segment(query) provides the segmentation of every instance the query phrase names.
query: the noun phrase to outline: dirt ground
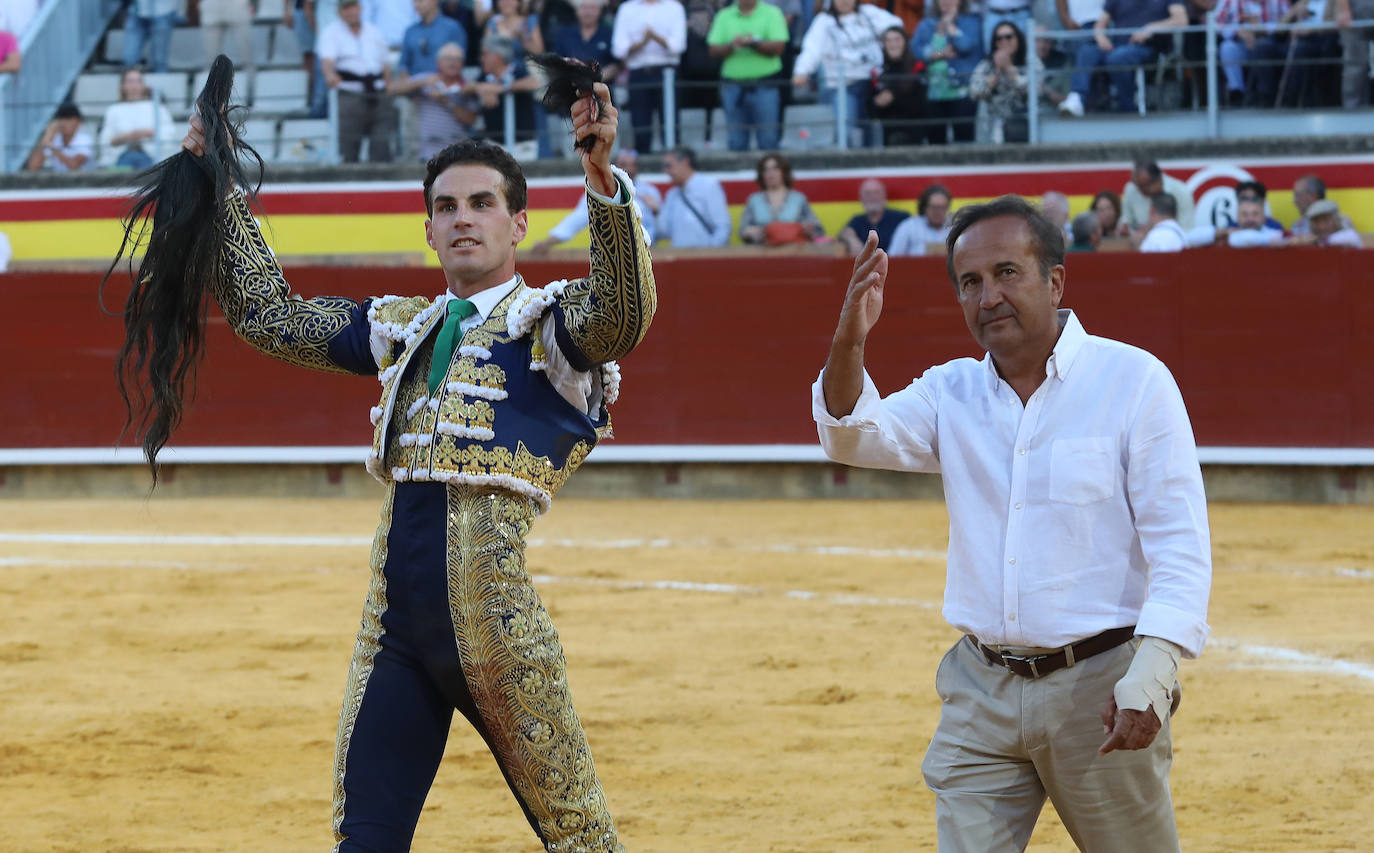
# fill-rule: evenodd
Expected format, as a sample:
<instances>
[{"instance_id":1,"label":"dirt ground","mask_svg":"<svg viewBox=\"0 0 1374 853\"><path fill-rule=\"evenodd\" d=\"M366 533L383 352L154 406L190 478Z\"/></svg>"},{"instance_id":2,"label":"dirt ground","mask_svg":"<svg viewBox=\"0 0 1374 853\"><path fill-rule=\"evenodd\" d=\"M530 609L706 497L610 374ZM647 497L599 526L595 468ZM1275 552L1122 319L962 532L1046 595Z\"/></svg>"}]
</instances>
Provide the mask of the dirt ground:
<instances>
[{"instance_id":1,"label":"dirt ground","mask_svg":"<svg viewBox=\"0 0 1374 853\"><path fill-rule=\"evenodd\" d=\"M934 851L932 798L921 780L920 761L939 712L932 682L938 658L957 637L939 616L947 519L935 502L722 502L565 500L535 526L530 564L565 642L572 686L616 820L629 851ZM341 693L367 582L366 558L378 507L375 501L188 499L140 501L17 501L0 505L0 666L0 847L7 851L317 851L328 849L333 739ZM1374 736L1369 725L1374 688L1374 508L1217 505L1212 510L1216 566L1208 652L1183 667L1184 702L1175 722L1174 796L1186 851L1374 850ZM459 718L415 841L415 850L535 851L539 848L478 737ZM1074 849L1048 807L1031 846L1039 852Z\"/></svg>"}]
</instances>

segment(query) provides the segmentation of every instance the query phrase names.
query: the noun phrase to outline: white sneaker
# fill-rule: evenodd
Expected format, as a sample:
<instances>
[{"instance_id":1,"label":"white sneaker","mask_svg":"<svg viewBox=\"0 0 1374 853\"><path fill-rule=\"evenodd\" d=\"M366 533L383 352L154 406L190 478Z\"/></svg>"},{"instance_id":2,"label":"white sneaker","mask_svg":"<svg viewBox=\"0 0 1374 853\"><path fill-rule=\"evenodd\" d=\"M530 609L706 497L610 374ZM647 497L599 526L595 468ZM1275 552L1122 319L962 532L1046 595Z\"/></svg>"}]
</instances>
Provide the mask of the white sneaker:
<instances>
[{"instance_id":1,"label":"white sneaker","mask_svg":"<svg viewBox=\"0 0 1374 853\"><path fill-rule=\"evenodd\" d=\"M1075 117L1084 117L1084 109L1080 95L1076 92L1070 92L1066 97L1059 105L1058 109L1061 114L1069 115Z\"/></svg>"}]
</instances>

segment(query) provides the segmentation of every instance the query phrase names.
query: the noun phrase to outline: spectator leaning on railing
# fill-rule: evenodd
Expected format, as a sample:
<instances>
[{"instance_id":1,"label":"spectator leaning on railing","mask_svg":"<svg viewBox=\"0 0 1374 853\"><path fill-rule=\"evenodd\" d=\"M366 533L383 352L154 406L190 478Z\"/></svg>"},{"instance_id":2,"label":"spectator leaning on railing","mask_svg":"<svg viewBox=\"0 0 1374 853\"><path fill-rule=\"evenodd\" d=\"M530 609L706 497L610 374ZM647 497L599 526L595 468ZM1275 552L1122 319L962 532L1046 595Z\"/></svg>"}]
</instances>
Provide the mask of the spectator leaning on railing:
<instances>
[{"instance_id":1,"label":"spectator leaning on railing","mask_svg":"<svg viewBox=\"0 0 1374 853\"><path fill-rule=\"evenodd\" d=\"M525 141L535 138L536 129L536 108L532 93L541 86L539 79L530 73L520 53L520 47L515 40L502 36L490 34L484 37L481 48L481 61L482 77L472 88L480 99L484 124L484 138L505 144L505 94L512 94L516 141Z\"/></svg>"},{"instance_id":2,"label":"spectator leaning on railing","mask_svg":"<svg viewBox=\"0 0 1374 853\"><path fill-rule=\"evenodd\" d=\"M812 75L818 73L822 99L835 104L843 92L847 121L850 127L858 126L865 116L872 75L882 67L883 57L880 36L887 29L902 25L901 19L886 10L867 3L856 6L856 0L830 0L826 10L814 18L803 39L801 49L793 68L793 85L800 90L810 85Z\"/></svg>"},{"instance_id":3,"label":"spectator leaning on railing","mask_svg":"<svg viewBox=\"0 0 1374 853\"><path fill-rule=\"evenodd\" d=\"M449 145L471 136L480 113L480 99L473 90L474 86L465 82L463 75L464 51L456 42L448 42L437 50L437 71L409 79L416 85L411 90L415 99L418 134L418 160L426 162Z\"/></svg>"},{"instance_id":4,"label":"spectator leaning on railing","mask_svg":"<svg viewBox=\"0 0 1374 853\"><path fill-rule=\"evenodd\" d=\"M911 52L906 32L899 27L891 27L883 33L884 60L881 72L874 80L869 102L869 114L881 125L883 146L916 145L926 138L926 129L919 125L920 118L927 112L925 85L919 74L924 68Z\"/></svg>"},{"instance_id":5,"label":"spectator leaning on railing","mask_svg":"<svg viewBox=\"0 0 1374 853\"><path fill-rule=\"evenodd\" d=\"M1149 200L1149 211L1146 223L1148 230L1140 244L1139 251L1147 253L1161 253L1181 251L1187 247L1187 236L1184 229L1177 220L1177 201L1172 195L1162 192L1152 196Z\"/></svg>"},{"instance_id":6,"label":"spectator leaning on railing","mask_svg":"<svg viewBox=\"0 0 1374 853\"><path fill-rule=\"evenodd\" d=\"M32 171L45 170L60 172L78 171L93 166L94 142L89 133L82 129L82 115L75 104L65 103L57 108L54 119L49 122L37 145L26 162L25 168Z\"/></svg>"},{"instance_id":7,"label":"spectator leaning on railing","mask_svg":"<svg viewBox=\"0 0 1374 853\"><path fill-rule=\"evenodd\" d=\"M144 81L142 73L137 67L124 70L120 79L120 101L107 108L100 128L98 164L103 168L115 167L137 169L146 168L175 152L178 132L170 112L161 102L153 99L153 93Z\"/></svg>"},{"instance_id":8,"label":"spectator leaning on railing","mask_svg":"<svg viewBox=\"0 0 1374 853\"><path fill-rule=\"evenodd\" d=\"M1175 198L1175 217L1184 230L1192 227L1194 222L1194 202L1191 193L1183 182L1163 173L1156 161L1147 159L1137 159L1134 163L1130 181L1124 187L1122 197L1122 214L1117 233L1123 236L1138 232L1147 227L1152 197L1160 193L1165 193Z\"/></svg>"},{"instance_id":9,"label":"spectator leaning on railing","mask_svg":"<svg viewBox=\"0 0 1374 853\"><path fill-rule=\"evenodd\" d=\"M985 102L986 127L979 135L979 140L985 142L1026 142L1029 137L1027 117L1027 100L1028 78L1023 72L1027 62L1027 50L1023 34L1012 21L1002 21L994 28L989 53L975 68L970 79L969 93L973 100Z\"/></svg>"},{"instance_id":10,"label":"spectator leaning on railing","mask_svg":"<svg viewBox=\"0 0 1374 853\"><path fill-rule=\"evenodd\" d=\"M721 98L727 121L729 151L749 151L751 132L757 141L757 148L768 150L778 147L781 106L781 90L776 76L782 69L781 55L788 41L787 25L782 12L777 6L758 0L737 0L716 12L707 39L712 56L722 59L721 76Z\"/></svg>"},{"instance_id":11,"label":"spectator leaning on railing","mask_svg":"<svg viewBox=\"0 0 1374 853\"><path fill-rule=\"evenodd\" d=\"M1071 90L1072 70L1071 62L1068 55L1058 48L1054 40L1041 35L1045 28L1037 24L1037 34L1035 40L1036 56L1039 61L1039 94L1042 107L1053 111L1067 96Z\"/></svg>"},{"instance_id":12,"label":"spectator leaning on railing","mask_svg":"<svg viewBox=\"0 0 1374 853\"><path fill-rule=\"evenodd\" d=\"M1293 202L1299 213L1299 217L1288 230L1294 236L1310 235L1311 231L1309 212L1313 204L1326 198L1326 185L1317 175L1308 174L1297 179L1293 188ZM1353 228L1350 220L1342 215L1342 228Z\"/></svg>"},{"instance_id":13,"label":"spectator leaning on railing","mask_svg":"<svg viewBox=\"0 0 1374 853\"><path fill-rule=\"evenodd\" d=\"M391 161L391 144L396 122L395 108L386 90L390 80L389 49L380 30L363 20L358 0L340 0L337 19L329 23L320 34L317 46L327 84L338 91L339 114L337 118L340 154L344 162L358 162L363 138L369 139L369 161L375 163Z\"/></svg>"},{"instance_id":14,"label":"spectator leaning on railing","mask_svg":"<svg viewBox=\"0 0 1374 853\"><path fill-rule=\"evenodd\" d=\"M1310 234L1298 241L1307 242L1320 246L1342 246L1354 248L1361 248L1363 244L1359 233L1350 226L1334 200L1325 199L1312 203L1306 214L1310 225Z\"/></svg>"},{"instance_id":15,"label":"spectator leaning on railing","mask_svg":"<svg viewBox=\"0 0 1374 853\"><path fill-rule=\"evenodd\" d=\"M878 248L886 251L891 248L895 232L900 224L911 216L907 212L887 206L888 195L885 185L877 178L867 178L859 185L859 199L862 211L851 219L839 233L838 238L850 254L857 255L862 249L870 232L877 233Z\"/></svg>"},{"instance_id":16,"label":"spectator leaning on railing","mask_svg":"<svg viewBox=\"0 0 1374 853\"><path fill-rule=\"evenodd\" d=\"M923 256L931 245L944 243L951 230L949 215L952 199L950 192L941 184L931 184L921 194L917 203L917 215L902 220L896 227L891 238L888 254L895 256Z\"/></svg>"},{"instance_id":17,"label":"spectator leaning on railing","mask_svg":"<svg viewBox=\"0 0 1374 853\"><path fill-rule=\"evenodd\" d=\"M791 243L807 243L824 234L823 226L811 207L805 194L794 188L790 162L780 153L768 153L759 160L756 167L756 182L760 189L749 196L742 211L739 227L741 241L748 244L781 245Z\"/></svg>"},{"instance_id":18,"label":"spectator leaning on railing","mask_svg":"<svg viewBox=\"0 0 1374 853\"><path fill-rule=\"evenodd\" d=\"M613 26L612 51L629 69L628 86L629 110L634 132L634 148L641 153L648 151L652 142L654 117L663 115L663 69L677 66L686 47L687 29L685 7L677 0L626 0L617 9Z\"/></svg>"},{"instance_id":19,"label":"spectator leaning on railing","mask_svg":"<svg viewBox=\"0 0 1374 853\"><path fill-rule=\"evenodd\" d=\"M969 76L982 57L981 26L978 16L967 13L964 0L938 0L918 27L912 41L912 50L926 65L928 115L937 122L928 126L927 137L930 144L944 144L952 133L954 141L971 142L975 136L976 104L968 97L967 84Z\"/></svg>"},{"instance_id":20,"label":"spectator leaning on railing","mask_svg":"<svg viewBox=\"0 0 1374 853\"><path fill-rule=\"evenodd\" d=\"M713 177L696 171L696 154L691 148L679 146L664 154L664 168L673 184L666 195L658 216L656 235L660 239L666 239L674 248L713 247L725 246L729 242L733 227L724 191L719 181Z\"/></svg>"},{"instance_id":21,"label":"spectator leaning on railing","mask_svg":"<svg viewBox=\"0 0 1374 853\"><path fill-rule=\"evenodd\" d=\"M141 61L145 46L148 50L150 71L163 72L168 71L168 61L171 38L177 16L181 5L180 0L132 0L126 10L123 52L123 64L125 68L137 66Z\"/></svg>"},{"instance_id":22,"label":"spectator leaning on railing","mask_svg":"<svg viewBox=\"0 0 1374 853\"><path fill-rule=\"evenodd\" d=\"M1060 106L1061 112L1082 117L1087 102L1091 101L1093 77L1098 68L1105 68L1115 91L1115 106L1118 111L1127 112L1135 109L1135 69L1154 60L1159 52L1153 43L1156 36L1172 28L1187 26L1186 6L1178 0L1106 0L1103 11L1094 26L1094 37L1077 48L1072 91ZM1108 36L1104 31L1110 28L1134 30L1128 35Z\"/></svg>"}]
</instances>

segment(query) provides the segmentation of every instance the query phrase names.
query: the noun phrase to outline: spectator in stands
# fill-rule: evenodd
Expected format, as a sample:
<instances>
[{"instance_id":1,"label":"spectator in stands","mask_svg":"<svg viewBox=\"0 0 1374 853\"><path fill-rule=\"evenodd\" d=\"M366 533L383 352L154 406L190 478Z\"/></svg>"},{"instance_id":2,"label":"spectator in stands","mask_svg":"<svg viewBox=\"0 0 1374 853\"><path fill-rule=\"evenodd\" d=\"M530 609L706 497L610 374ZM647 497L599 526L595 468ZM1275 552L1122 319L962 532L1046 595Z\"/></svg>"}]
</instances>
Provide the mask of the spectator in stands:
<instances>
[{"instance_id":1,"label":"spectator in stands","mask_svg":"<svg viewBox=\"0 0 1374 853\"><path fill-rule=\"evenodd\" d=\"M1334 5L1334 19L1339 29L1339 38L1342 48L1342 104L1345 109L1354 109L1368 103L1371 39L1374 35L1374 28L1351 26L1354 20L1374 20L1374 0L1330 0Z\"/></svg>"},{"instance_id":2,"label":"spectator in stands","mask_svg":"<svg viewBox=\"0 0 1374 853\"><path fill-rule=\"evenodd\" d=\"M1121 197L1115 192L1108 190L1102 190L1095 195L1090 207L1091 211L1099 218L1104 236L1117 236L1121 222L1121 212L1122 206Z\"/></svg>"},{"instance_id":3,"label":"spectator in stands","mask_svg":"<svg viewBox=\"0 0 1374 853\"><path fill-rule=\"evenodd\" d=\"M810 86L812 76L819 73L818 84L823 100L828 100L838 108L838 99L843 96L846 121L849 128L864 127L866 144L872 141L864 120L872 78L882 67L884 57L879 35L891 27L903 25L898 17L877 6L852 0L830 0L826 10L815 16L803 38L801 50L793 67L793 86L802 91Z\"/></svg>"},{"instance_id":4,"label":"spectator in stands","mask_svg":"<svg viewBox=\"0 0 1374 853\"><path fill-rule=\"evenodd\" d=\"M1097 251L1103 236L1103 231L1101 221L1093 211L1085 211L1074 217L1071 224L1071 231L1072 241L1066 250L1070 252L1086 252Z\"/></svg>"},{"instance_id":5,"label":"spectator in stands","mask_svg":"<svg viewBox=\"0 0 1374 853\"><path fill-rule=\"evenodd\" d=\"M1183 182L1163 173L1156 161L1142 158L1135 160L1131 179L1124 187L1122 198L1122 225L1118 225L1118 233L1127 234L1146 228L1151 206L1150 198L1160 193L1170 194L1176 201L1175 212L1177 221L1183 229L1192 228L1194 221L1194 203L1191 193Z\"/></svg>"},{"instance_id":6,"label":"spectator in stands","mask_svg":"<svg viewBox=\"0 0 1374 853\"><path fill-rule=\"evenodd\" d=\"M1302 28L1289 33L1288 62L1279 81L1276 102L1283 106L1323 106L1338 103L1315 82L1326 69L1324 61L1335 57L1339 50L1338 35L1330 29L1328 0L1299 0L1279 19L1283 23L1295 24Z\"/></svg>"},{"instance_id":7,"label":"spectator in stands","mask_svg":"<svg viewBox=\"0 0 1374 853\"><path fill-rule=\"evenodd\" d=\"M75 104L65 103L58 107L54 119L48 123L38 143L24 165L27 170L36 171L45 169L56 172L71 172L83 170L93 165L94 142L89 133L82 129L82 115Z\"/></svg>"},{"instance_id":8,"label":"spectator in stands","mask_svg":"<svg viewBox=\"0 0 1374 853\"><path fill-rule=\"evenodd\" d=\"M1068 197L1060 191L1048 191L1042 194L1040 206L1042 213L1061 230L1067 241L1073 240L1069 222L1070 218L1070 205Z\"/></svg>"},{"instance_id":9,"label":"spectator in stands","mask_svg":"<svg viewBox=\"0 0 1374 853\"><path fill-rule=\"evenodd\" d=\"M522 141L533 139L536 132L535 105L532 92L540 87L540 80L530 73L520 53L521 49L515 40L502 36L490 34L484 37L481 48L482 77L472 88L480 99L485 126L484 137L505 145L505 94L512 94L515 123L515 140Z\"/></svg>"},{"instance_id":10,"label":"spectator in stands","mask_svg":"<svg viewBox=\"0 0 1374 853\"><path fill-rule=\"evenodd\" d=\"M465 57L468 47L467 34L457 22L450 18L439 14L438 0L414 0L413 6L419 20L406 29L401 41L401 51L397 67L398 75L392 86L394 91L404 94L417 88L411 78L420 77L425 79L421 86L427 85L431 78L439 69L438 50L451 42L459 47Z\"/></svg>"},{"instance_id":11,"label":"spectator in stands","mask_svg":"<svg viewBox=\"0 0 1374 853\"><path fill-rule=\"evenodd\" d=\"M1054 0L1059 22L1064 30L1092 29L1103 12L1104 0Z\"/></svg>"},{"instance_id":12,"label":"spectator in stands","mask_svg":"<svg viewBox=\"0 0 1374 853\"><path fill-rule=\"evenodd\" d=\"M488 36L495 35L502 36L515 42L520 47L520 55L516 58L521 59L526 55L536 55L544 52L544 43L539 16L531 12L529 0L497 0L495 13L488 18L484 28L484 39Z\"/></svg>"},{"instance_id":13,"label":"spectator in stands","mask_svg":"<svg viewBox=\"0 0 1374 853\"><path fill-rule=\"evenodd\" d=\"M284 14L283 25L292 30L302 57L302 66L307 74L306 112L312 118L325 118L327 114L327 88L316 51L317 27L316 0L284 0Z\"/></svg>"},{"instance_id":14,"label":"spectator in stands","mask_svg":"<svg viewBox=\"0 0 1374 853\"><path fill-rule=\"evenodd\" d=\"M471 47L480 45L482 31L480 26L485 23L485 17L490 14L490 0L440 0L440 10L442 14L458 23L467 35L467 45Z\"/></svg>"},{"instance_id":15,"label":"spectator in stands","mask_svg":"<svg viewBox=\"0 0 1374 853\"><path fill-rule=\"evenodd\" d=\"M632 149L623 149L616 155L615 164L629 176L634 185L635 193L635 202L641 212L641 220L648 237L648 243L652 245L655 235L656 216L662 205L662 198L657 188L650 182L639 179L637 167L638 156ZM571 239L588 226L589 220L585 191L573 210L549 231L549 236L531 245L530 250L535 256L544 256L554 247Z\"/></svg>"},{"instance_id":16,"label":"spectator in stands","mask_svg":"<svg viewBox=\"0 0 1374 853\"><path fill-rule=\"evenodd\" d=\"M133 0L127 8L124 29L123 64L126 69L140 64L145 46L148 48L149 67L152 72L166 72L172 34L180 7L180 0Z\"/></svg>"},{"instance_id":17,"label":"spectator in stands","mask_svg":"<svg viewBox=\"0 0 1374 853\"><path fill-rule=\"evenodd\" d=\"M576 11L577 19L575 23L565 26L558 30L552 42L552 52L562 56L596 63L602 68L602 80L611 81L617 77L621 68L612 51L612 31L603 21L604 0L579 0Z\"/></svg>"},{"instance_id":18,"label":"spectator in stands","mask_svg":"<svg viewBox=\"0 0 1374 853\"><path fill-rule=\"evenodd\" d=\"M1282 234L1285 230L1282 224L1267 213L1267 189L1263 183L1255 180L1238 181L1235 189L1238 204L1248 201L1258 202L1261 210L1266 212L1262 223L1265 228L1276 230ZM1239 223L1239 213L1235 222Z\"/></svg>"},{"instance_id":19,"label":"spectator in stands","mask_svg":"<svg viewBox=\"0 0 1374 853\"><path fill-rule=\"evenodd\" d=\"M927 64L927 105L929 116L938 122L929 126L927 139L930 144L944 144L952 133L954 141L971 142L975 136L976 104L968 96L967 79L982 57L981 24L977 15L967 14L965 0L937 0L936 5L921 22L912 41L912 51Z\"/></svg>"},{"instance_id":20,"label":"spectator in stands","mask_svg":"<svg viewBox=\"0 0 1374 853\"><path fill-rule=\"evenodd\" d=\"M390 50L398 50L402 47L405 31L417 21L417 13L413 6L413 0L361 0L362 16L364 21L371 24L380 31Z\"/></svg>"},{"instance_id":21,"label":"spectator in stands","mask_svg":"<svg viewBox=\"0 0 1374 853\"><path fill-rule=\"evenodd\" d=\"M1309 174L1298 178L1293 189L1293 201L1300 215L1288 231L1295 236L1301 236L1310 234L1311 230L1308 218L1308 213L1312 204L1326 198L1327 189L1325 184L1317 175ZM1351 227L1348 219L1345 219L1344 227Z\"/></svg>"},{"instance_id":22,"label":"spectator in stands","mask_svg":"<svg viewBox=\"0 0 1374 853\"><path fill-rule=\"evenodd\" d=\"M415 98L418 139L418 160L425 162L449 145L473 135L475 126L480 115L481 101L475 90L475 84L468 84L463 77L464 51L455 41L441 45L436 54L437 68L435 72L409 78L411 97Z\"/></svg>"},{"instance_id":23,"label":"spectator in stands","mask_svg":"<svg viewBox=\"0 0 1374 853\"><path fill-rule=\"evenodd\" d=\"M1032 3L1027 0L983 0L982 28L980 34L980 43L984 45L992 45L997 27L1004 22L1012 23L1021 34L1030 32Z\"/></svg>"},{"instance_id":24,"label":"spectator in stands","mask_svg":"<svg viewBox=\"0 0 1374 853\"><path fill-rule=\"evenodd\" d=\"M1364 245L1359 233L1350 226L1334 200L1323 199L1312 203L1307 212L1307 217L1310 227L1310 234L1299 241L1321 246L1342 246L1360 248Z\"/></svg>"},{"instance_id":25,"label":"spectator in stands","mask_svg":"<svg viewBox=\"0 0 1374 853\"><path fill-rule=\"evenodd\" d=\"M386 90L390 81L389 50L380 30L363 20L358 0L339 0L338 18L327 25L319 35L318 50L327 85L338 91L340 156L347 163L358 162L363 139L368 139L370 163L389 162L396 121L395 108Z\"/></svg>"},{"instance_id":26,"label":"spectator in stands","mask_svg":"<svg viewBox=\"0 0 1374 853\"><path fill-rule=\"evenodd\" d=\"M1263 197L1251 193L1242 196L1238 195L1236 225L1226 233L1227 243L1233 248L1245 248L1281 245L1284 241L1283 227L1267 218Z\"/></svg>"},{"instance_id":27,"label":"spectator in stands","mask_svg":"<svg viewBox=\"0 0 1374 853\"><path fill-rule=\"evenodd\" d=\"M120 101L106 109L99 134L99 148L98 163L104 169L114 167L136 169L146 168L175 152L178 132L170 112L162 103L153 100L151 89L147 86L139 68L125 69L120 78Z\"/></svg>"},{"instance_id":28,"label":"spectator in stands","mask_svg":"<svg viewBox=\"0 0 1374 853\"><path fill-rule=\"evenodd\" d=\"M16 73L22 68L22 55L17 37L10 32L0 29L0 74L7 73Z\"/></svg>"},{"instance_id":29,"label":"spectator in stands","mask_svg":"<svg viewBox=\"0 0 1374 853\"><path fill-rule=\"evenodd\" d=\"M1139 247L1140 252L1156 253L1181 251L1187 247L1187 237L1184 229L1177 220L1178 204L1174 196L1162 191L1149 198L1149 213L1146 223L1148 230Z\"/></svg>"},{"instance_id":30,"label":"spectator in stands","mask_svg":"<svg viewBox=\"0 0 1374 853\"><path fill-rule=\"evenodd\" d=\"M881 141L884 146L915 145L926 139L926 130L917 123L926 112L925 86L920 74L924 67L911 51L905 31L897 27L891 27L883 33L883 46L884 60L881 73L874 78L869 99L869 114L879 123L881 130Z\"/></svg>"},{"instance_id":31,"label":"spectator in stands","mask_svg":"<svg viewBox=\"0 0 1374 853\"><path fill-rule=\"evenodd\" d=\"M656 233L659 239L667 239L674 248L706 247L723 246L729 242L733 226L724 191L719 181L712 177L695 171L696 155L690 147L677 146L664 155L664 169L672 180L672 185L665 198L658 216Z\"/></svg>"},{"instance_id":32,"label":"spectator in stands","mask_svg":"<svg viewBox=\"0 0 1374 853\"><path fill-rule=\"evenodd\" d=\"M1094 25L1094 39L1079 46L1076 55L1076 67L1071 92L1060 106L1061 112L1075 116L1083 116L1086 102L1091 99L1093 77L1097 68L1104 67L1115 91L1115 106L1118 111L1129 112L1135 110L1135 68L1153 61L1159 52L1154 44L1155 36L1172 28L1187 26L1187 10L1182 0L1106 0L1103 11ZM1129 36L1106 36L1107 28L1134 29Z\"/></svg>"},{"instance_id":33,"label":"spectator in stands","mask_svg":"<svg viewBox=\"0 0 1374 853\"><path fill-rule=\"evenodd\" d=\"M896 256L913 256L924 255L931 246L944 243L950 231L949 215L952 199L948 190L940 184L932 184L923 191L917 202L917 215L903 220L897 225L892 237L888 254Z\"/></svg>"},{"instance_id":34,"label":"spectator in stands","mask_svg":"<svg viewBox=\"0 0 1374 853\"><path fill-rule=\"evenodd\" d=\"M202 35L206 57L205 64L207 68L219 54L226 53L234 59L236 68L247 70L247 78L242 84L247 92L253 91L256 69L252 35L252 22L254 11L252 0L200 0L199 6ZM227 40L232 40L234 44L233 52L224 50Z\"/></svg>"},{"instance_id":35,"label":"spectator in stands","mask_svg":"<svg viewBox=\"0 0 1374 853\"><path fill-rule=\"evenodd\" d=\"M686 47L679 60L676 76L677 84L677 106L679 110L690 109L703 111L705 118L704 135L710 139L713 120L712 111L721 106L720 91L720 73L723 61L713 56L707 40L715 14L715 8L711 0L688 0Z\"/></svg>"},{"instance_id":36,"label":"spectator in stands","mask_svg":"<svg viewBox=\"0 0 1374 853\"><path fill-rule=\"evenodd\" d=\"M716 12L707 37L711 55L721 60L721 101L726 115L729 151L750 150L751 132L759 149L768 150L778 147L781 104L781 90L775 76L782 70L781 56L788 40L787 26L782 11L776 6L756 0L737 0Z\"/></svg>"},{"instance_id":37,"label":"spectator in stands","mask_svg":"<svg viewBox=\"0 0 1374 853\"><path fill-rule=\"evenodd\" d=\"M1041 35L1045 28L1037 25L1036 54L1040 62L1040 102L1043 109L1053 111L1064 101L1071 90L1073 68L1068 54L1058 48L1054 40Z\"/></svg>"},{"instance_id":38,"label":"spectator in stands","mask_svg":"<svg viewBox=\"0 0 1374 853\"><path fill-rule=\"evenodd\" d=\"M985 103L986 126L979 134L980 141L997 143L1008 142L1026 142L1029 137L1027 117L1027 77L1023 72L1027 62L1027 50L1023 34L1011 21L1003 21L994 28L989 55L981 60L972 73L968 92L973 100Z\"/></svg>"},{"instance_id":39,"label":"spectator in stands","mask_svg":"<svg viewBox=\"0 0 1374 853\"><path fill-rule=\"evenodd\" d=\"M859 196L862 212L854 216L839 233L838 237L850 254L857 255L862 248L870 231L877 233L879 248L887 251L892 245L894 233L899 225L910 216L907 212L887 206L887 193L885 185L877 178L867 178L859 186Z\"/></svg>"},{"instance_id":40,"label":"spectator in stands","mask_svg":"<svg viewBox=\"0 0 1374 853\"><path fill-rule=\"evenodd\" d=\"M1279 66L1273 64L1285 57L1285 48L1274 35L1271 28L1278 23L1283 11L1276 2L1257 2L1253 0L1220 0L1216 4L1216 22L1220 32L1219 54L1227 88L1226 99L1229 106L1258 105L1273 105ZM1247 76L1256 83L1253 90L1247 90Z\"/></svg>"},{"instance_id":41,"label":"spectator in stands","mask_svg":"<svg viewBox=\"0 0 1374 853\"><path fill-rule=\"evenodd\" d=\"M681 56L686 49L687 35L686 10L678 0L625 0L616 11L613 28L612 51L628 68L629 110L634 132L634 148L640 152L648 151L652 143L654 119L656 115L661 119L663 110L663 68L677 66Z\"/></svg>"},{"instance_id":42,"label":"spectator in stands","mask_svg":"<svg viewBox=\"0 0 1374 853\"><path fill-rule=\"evenodd\" d=\"M749 196L742 211L739 227L741 242L758 245L774 245L809 242L824 234L823 226L811 207L805 194L794 188L791 166L787 158L780 153L768 153L759 160L756 167L756 182L760 189Z\"/></svg>"}]
</instances>

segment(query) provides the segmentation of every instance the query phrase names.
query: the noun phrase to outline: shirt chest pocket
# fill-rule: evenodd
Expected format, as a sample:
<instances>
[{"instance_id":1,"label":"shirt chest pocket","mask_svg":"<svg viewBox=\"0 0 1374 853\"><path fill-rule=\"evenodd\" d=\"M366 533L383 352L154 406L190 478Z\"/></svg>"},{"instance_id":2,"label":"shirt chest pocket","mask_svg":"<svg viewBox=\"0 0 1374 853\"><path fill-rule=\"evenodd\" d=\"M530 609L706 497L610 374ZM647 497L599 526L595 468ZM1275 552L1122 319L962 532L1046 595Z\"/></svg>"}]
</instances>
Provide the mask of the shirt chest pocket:
<instances>
[{"instance_id":1,"label":"shirt chest pocket","mask_svg":"<svg viewBox=\"0 0 1374 853\"><path fill-rule=\"evenodd\" d=\"M1051 501L1074 505L1087 505L1107 500L1114 496L1117 486L1117 466L1115 462L1113 441L1106 438L1058 439L1052 443L1049 494Z\"/></svg>"}]
</instances>

